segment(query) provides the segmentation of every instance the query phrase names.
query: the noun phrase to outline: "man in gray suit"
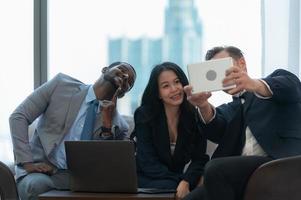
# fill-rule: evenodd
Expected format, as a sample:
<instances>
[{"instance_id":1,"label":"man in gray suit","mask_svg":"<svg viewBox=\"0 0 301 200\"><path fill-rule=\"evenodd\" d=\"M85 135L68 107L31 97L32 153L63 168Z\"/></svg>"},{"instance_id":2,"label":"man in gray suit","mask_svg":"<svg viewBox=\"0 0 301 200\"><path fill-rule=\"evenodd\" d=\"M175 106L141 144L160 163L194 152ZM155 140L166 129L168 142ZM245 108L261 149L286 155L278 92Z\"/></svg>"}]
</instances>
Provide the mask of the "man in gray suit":
<instances>
[{"instance_id":1,"label":"man in gray suit","mask_svg":"<svg viewBox=\"0 0 301 200\"><path fill-rule=\"evenodd\" d=\"M128 125L115 109L117 100L132 88L136 78L136 74L134 69L130 64L122 62L116 62L107 67L103 68L100 78L92 85L87 85L71 77L61 73L57 75L52 79L38 88L21 103L11 115L9 119L15 159L17 184L19 193L21 199L37 199L39 194L43 193L52 189L68 189L69 185L69 175L67 171L64 141L71 140L79 140L83 139L84 131L89 115L89 108L94 109L93 118L93 124L91 128L89 139L124 139L128 130ZM29 125L37 118L39 118L37 126L31 139L29 139L28 130ZM91 106L92 102L95 107Z\"/></svg>"}]
</instances>

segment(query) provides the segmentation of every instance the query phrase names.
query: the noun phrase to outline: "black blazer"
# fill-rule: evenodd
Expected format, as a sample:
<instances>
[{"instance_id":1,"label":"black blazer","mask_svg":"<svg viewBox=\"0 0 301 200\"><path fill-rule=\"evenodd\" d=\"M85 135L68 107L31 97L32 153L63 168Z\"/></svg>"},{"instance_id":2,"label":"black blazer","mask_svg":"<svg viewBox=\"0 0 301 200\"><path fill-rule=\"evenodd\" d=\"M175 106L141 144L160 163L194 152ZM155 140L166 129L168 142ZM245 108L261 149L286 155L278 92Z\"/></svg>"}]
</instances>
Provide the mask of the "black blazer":
<instances>
[{"instance_id":1,"label":"black blazer","mask_svg":"<svg viewBox=\"0 0 301 200\"><path fill-rule=\"evenodd\" d=\"M197 182L202 175L204 166L208 160L208 156L205 154L206 150L206 139L200 131L200 127L198 127L199 122L195 121L198 119L196 113L190 114L182 112L179 119L177 143L176 144L175 150L173 155L171 155L169 134L166 116L163 107L161 112L155 115L153 114L151 109L142 106L137 109L134 116L135 124L135 128L134 135L136 135L137 143L137 153L136 157L137 161L137 168L138 176L143 176L153 180L171 179L179 182L182 180L188 181L191 187L195 186ZM183 173L184 167L189 161L192 161L185 173Z\"/></svg>"},{"instance_id":2,"label":"black blazer","mask_svg":"<svg viewBox=\"0 0 301 200\"><path fill-rule=\"evenodd\" d=\"M241 104L240 99L236 98L230 103L222 105L216 108L217 113L213 121L206 125L204 125L207 138L219 144L212 157L241 155L245 140L245 127L248 126L256 139L265 152L272 158L279 158L301 154L301 84L299 79L293 74L285 70L280 69L275 71L270 75L263 79L269 86L273 94L271 98L267 99L262 99L257 97L252 93L247 92L244 105Z\"/></svg>"}]
</instances>

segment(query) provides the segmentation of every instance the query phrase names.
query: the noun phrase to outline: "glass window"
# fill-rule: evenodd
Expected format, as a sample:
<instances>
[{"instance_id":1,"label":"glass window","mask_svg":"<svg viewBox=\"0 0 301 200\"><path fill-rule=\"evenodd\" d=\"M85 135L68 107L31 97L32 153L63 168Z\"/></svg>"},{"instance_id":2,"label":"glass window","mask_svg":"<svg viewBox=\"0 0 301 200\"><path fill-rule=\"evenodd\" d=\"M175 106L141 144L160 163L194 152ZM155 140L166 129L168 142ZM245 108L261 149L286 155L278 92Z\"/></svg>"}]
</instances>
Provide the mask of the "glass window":
<instances>
[{"instance_id":1,"label":"glass window","mask_svg":"<svg viewBox=\"0 0 301 200\"><path fill-rule=\"evenodd\" d=\"M12 145L10 138L10 133L8 120L9 116L13 111L22 101L28 95L32 92L33 88L33 0L15 0L13 1L0 1L0 22L1 26L0 37L0 66L1 70L0 77L1 105L0 103L0 144L1 148L0 155L0 160L7 163L13 161Z\"/></svg>"},{"instance_id":2,"label":"glass window","mask_svg":"<svg viewBox=\"0 0 301 200\"><path fill-rule=\"evenodd\" d=\"M203 23L204 34L203 39L203 58L207 50L215 46L222 45L233 45L239 47L244 53L247 62L248 74L253 78L260 78L262 73L262 65L261 60L262 52L261 23L261 0L244 0L246 1L234 0L221 1L219 0L201 0L197 1L196 0ZM210 100L214 105L219 105L227 101L231 101L232 97L222 92L214 92L214 93Z\"/></svg>"},{"instance_id":3,"label":"glass window","mask_svg":"<svg viewBox=\"0 0 301 200\"><path fill-rule=\"evenodd\" d=\"M138 105L150 73L151 67L160 62L170 60L176 62L186 71L186 64L203 60L206 50L216 45L235 45L241 48L245 53L251 76L261 76L261 35L260 0L230 0L226 1L214 0L133 0L124 1L116 0L105 1L93 0L52 0L48 2L49 54L49 79L59 72L66 73L87 83L92 83L100 76L101 68L116 60L127 61L135 66L138 75L138 79L133 89L118 105L122 114L132 114ZM212 97L212 102L217 105L232 98L228 95L217 93Z\"/></svg>"}]
</instances>

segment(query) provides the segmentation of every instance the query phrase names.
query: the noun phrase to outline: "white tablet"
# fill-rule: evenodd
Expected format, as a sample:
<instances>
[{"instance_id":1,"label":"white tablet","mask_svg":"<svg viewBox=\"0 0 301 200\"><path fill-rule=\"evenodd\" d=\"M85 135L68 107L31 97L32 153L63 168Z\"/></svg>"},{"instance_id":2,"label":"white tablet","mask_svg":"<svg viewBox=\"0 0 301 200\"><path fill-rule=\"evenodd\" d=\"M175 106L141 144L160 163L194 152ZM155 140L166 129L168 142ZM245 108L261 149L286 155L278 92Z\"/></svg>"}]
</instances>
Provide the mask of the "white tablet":
<instances>
[{"instance_id":1,"label":"white tablet","mask_svg":"<svg viewBox=\"0 0 301 200\"><path fill-rule=\"evenodd\" d=\"M222 82L225 77L226 70L233 66L232 58L231 57L227 57L227 58L216 59L207 61L201 63L189 64L188 67L188 74L190 82L193 88L193 93L204 92L208 92L228 89L236 87L236 85L230 85L224 88Z\"/></svg>"}]
</instances>

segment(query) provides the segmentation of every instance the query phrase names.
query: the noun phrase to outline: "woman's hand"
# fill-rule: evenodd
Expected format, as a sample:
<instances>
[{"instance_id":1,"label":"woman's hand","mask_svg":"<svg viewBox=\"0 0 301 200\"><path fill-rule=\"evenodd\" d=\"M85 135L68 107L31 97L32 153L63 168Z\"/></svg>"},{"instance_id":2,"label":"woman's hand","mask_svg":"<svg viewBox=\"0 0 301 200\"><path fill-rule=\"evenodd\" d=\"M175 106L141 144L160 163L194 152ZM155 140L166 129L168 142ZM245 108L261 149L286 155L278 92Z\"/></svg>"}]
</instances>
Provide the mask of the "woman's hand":
<instances>
[{"instance_id":1,"label":"woman's hand","mask_svg":"<svg viewBox=\"0 0 301 200\"><path fill-rule=\"evenodd\" d=\"M179 184L177 188L176 199L178 200L182 199L190 192L189 187L189 183L187 181L183 180L179 183Z\"/></svg>"}]
</instances>

